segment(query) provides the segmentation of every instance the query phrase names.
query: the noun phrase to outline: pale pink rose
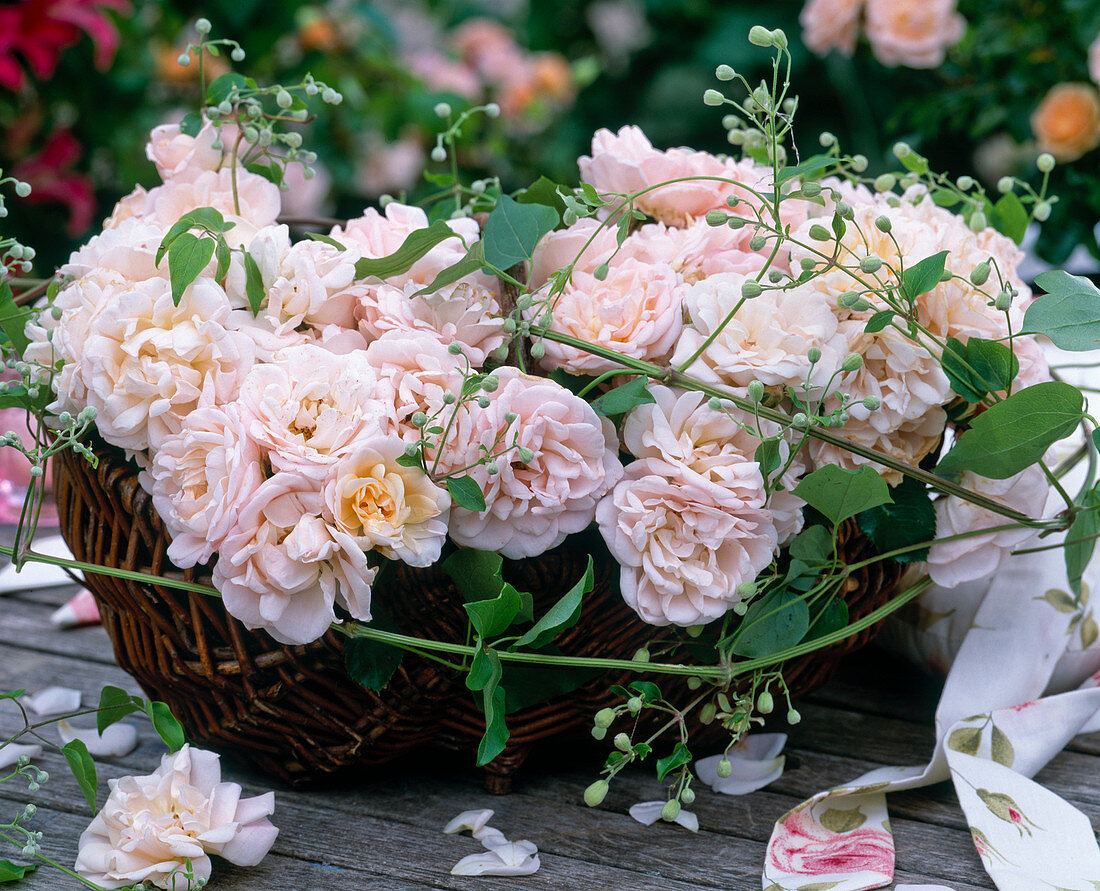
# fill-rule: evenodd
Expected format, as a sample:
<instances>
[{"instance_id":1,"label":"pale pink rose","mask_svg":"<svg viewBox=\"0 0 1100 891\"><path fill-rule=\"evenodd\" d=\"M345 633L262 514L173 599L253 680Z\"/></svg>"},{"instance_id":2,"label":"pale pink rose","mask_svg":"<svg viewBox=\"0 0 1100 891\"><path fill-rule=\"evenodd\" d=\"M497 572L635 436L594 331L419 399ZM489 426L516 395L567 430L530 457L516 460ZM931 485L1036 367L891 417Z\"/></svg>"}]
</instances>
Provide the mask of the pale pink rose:
<instances>
[{"instance_id":1,"label":"pale pink rose","mask_svg":"<svg viewBox=\"0 0 1100 891\"><path fill-rule=\"evenodd\" d=\"M1090 45L1088 50L1087 59L1088 69L1090 78L1095 84L1100 85L1100 32Z\"/></svg>"},{"instance_id":2,"label":"pale pink rose","mask_svg":"<svg viewBox=\"0 0 1100 891\"><path fill-rule=\"evenodd\" d=\"M263 482L240 512L233 530L222 542L213 572L213 583L221 593L226 610L250 629L264 629L281 643L304 644L320 638L336 619L334 605L340 603L355 619L370 620L370 586L377 572L353 538L322 520L323 505L319 481L297 472L280 472Z\"/></svg>"},{"instance_id":3,"label":"pale pink rose","mask_svg":"<svg viewBox=\"0 0 1100 891\"><path fill-rule=\"evenodd\" d=\"M404 453L404 442L395 435L377 435L363 440L332 467L322 490L326 521L353 539L363 551L377 550L386 557L421 567L430 565L438 559L447 534L447 523L451 500L447 490L434 484L421 468L402 466L396 462Z\"/></svg>"},{"instance_id":4,"label":"pale pink rose","mask_svg":"<svg viewBox=\"0 0 1100 891\"><path fill-rule=\"evenodd\" d=\"M708 277L689 287L684 300L689 319L670 362L678 369L701 348L712 334L717 334L685 372L709 383L721 383L742 391L755 379L770 387L792 386L801 390L808 382L811 387L821 387L839 366L847 352L847 337L823 295L804 285L784 290L765 290L760 296L745 300L731 320L723 324L739 302L746 277L735 273L726 273ZM823 355L812 367L807 354L810 347L817 347Z\"/></svg>"},{"instance_id":5,"label":"pale pink rose","mask_svg":"<svg viewBox=\"0 0 1100 891\"><path fill-rule=\"evenodd\" d=\"M257 865L271 849L279 830L267 819L274 812L274 794L270 793L243 799L241 785L222 781L218 754L185 744L179 751L164 755L160 766L151 775L107 780L110 791L104 806L80 837L75 871L98 886L113 889L141 882L170 891L187 891L192 884L185 875L189 867L195 879L209 879L213 854L241 867Z\"/></svg>"},{"instance_id":6,"label":"pale pink rose","mask_svg":"<svg viewBox=\"0 0 1100 891\"><path fill-rule=\"evenodd\" d=\"M741 582L751 581L771 562L777 547L777 532L765 505L764 485L757 463L747 461L724 468L721 483L713 482L683 466L648 457L631 463L613 490L597 505L596 520L610 551L621 566L621 588L625 602L650 624L687 626L706 623L722 616L740 599L735 590Z\"/></svg>"},{"instance_id":7,"label":"pale pink rose","mask_svg":"<svg viewBox=\"0 0 1100 891\"><path fill-rule=\"evenodd\" d=\"M750 217L749 206L760 203L749 190L766 191L771 171L748 161L723 160L707 153L676 147L663 152L655 149L639 128L628 126L620 129L617 134L601 129L593 137L591 156L582 156L578 161L582 179L605 193L630 194L656 186L636 199L635 204L639 209L658 220L672 226L682 226L693 220L701 219L709 210L718 209L730 212L726 199L732 196L743 199L740 208L733 211ZM691 177L712 177L681 182L669 181Z\"/></svg>"},{"instance_id":8,"label":"pale pink rose","mask_svg":"<svg viewBox=\"0 0 1100 891\"><path fill-rule=\"evenodd\" d=\"M137 185L132 192L120 199L110 215L103 223L103 230L113 229L126 220L143 213L146 203L147 191L142 185Z\"/></svg>"},{"instance_id":9,"label":"pale pink rose","mask_svg":"<svg viewBox=\"0 0 1100 891\"><path fill-rule=\"evenodd\" d=\"M184 568L207 562L233 528L238 514L264 480L260 449L242 433L239 404L232 403L227 406L200 408L187 416L179 433L165 439L154 454L151 467L140 475L143 486L152 495L155 508L173 537L167 555L174 565Z\"/></svg>"},{"instance_id":10,"label":"pale pink rose","mask_svg":"<svg viewBox=\"0 0 1100 891\"><path fill-rule=\"evenodd\" d=\"M353 311L360 332L368 342L390 332L401 332L407 335L430 336L445 345L458 342L473 366L480 367L494 350L505 342L504 323L495 288L485 287L481 282L471 277L417 297L423 285L409 279L401 286L387 284L355 286L350 293L357 299Z\"/></svg>"},{"instance_id":11,"label":"pale pink rose","mask_svg":"<svg viewBox=\"0 0 1100 891\"><path fill-rule=\"evenodd\" d=\"M78 278L98 269L116 272L129 281L135 282L153 278L168 278L167 260L163 260L159 268L154 258L165 233L165 229L139 217L131 217L96 235L70 255L69 259L59 270L60 275Z\"/></svg>"},{"instance_id":12,"label":"pale pink rose","mask_svg":"<svg viewBox=\"0 0 1100 891\"><path fill-rule=\"evenodd\" d=\"M569 227L549 232L540 239L532 258L530 281L534 287L542 287L556 271L572 265L574 271L591 273L602 263L609 262L617 247L615 227L591 218L582 218Z\"/></svg>"},{"instance_id":13,"label":"pale pink rose","mask_svg":"<svg viewBox=\"0 0 1100 891\"><path fill-rule=\"evenodd\" d=\"M388 416L387 405L393 404L388 385L379 382L362 352L335 355L316 345L301 345L282 351L273 362L255 365L240 386L241 421L247 436L264 450L274 469L297 473L319 481L342 456L354 450L363 438L379 432L396 432L396 420Z\"/></svg>"},{"instance_id":14,"label":"pale pink rose","mask_svg":"<svg viewBox=\"0 0 1100 891\"><path fill-rule=\"evenodd\" d=\"M859 31L859 20L865 0L808 0L799 15L799 21L803 29L803 41L808 48L819 55L835 50L847 56L853 56Z\"/></svg>"},{"instance_id":15,"label":"pale pink rose","mask_svg":"<svg viewBox=\"0 0 1100 891\"><path fill-rule=\"evenodd\" d=\"M414 134L400 137L396 142L388 143L368 141L359 152L354 179L359 192L373 199L386 193L398 193L412 189L426 165L427 156L424 146Z\"/></svg>"},{"instance_id":16,"label":"pale pink rose","mask_svg":"<svg viewBox=\"0 0 1100 891\"><path fill-rule=\"evenodd\" d=\"M967 24L956 9L956 0L866 0L866 31L874 55L882 64L890 66L900 65L912 68L935 68L943 63L946 51L961 39Z\"/></svg>"},{"instance_id":17,"label":"pale pink rose","mask_svg":"<svg viewBox=\"0 0 1100 891\"><path fill-rule=\"evenodd\" d=\"M199 207L209 206L218 210L226 221L234 223L234 227L223 233L232 247L239 247L248 243L260 228L274 224L280 211L281 199L278 186L263 177L241 169L237 170L237 202L234 201L231 169L224 168L217 171L203 171L188 179L175 178L149 191L145 197L145 207L137 217L166 230L187 213Z\"/></svg>"},{"instance_id":18,"label":"pale pink rose","mask_svg":"<svg viewBox=\"0 0 1100 891\"><path fill-rule=\"evenodd\" d=\"M197 135L193 137L182 133L178 124L174 123L160 125L152 130L146 149L146 157L154 163L161 178L165 182L177 178L184 180L192 178L202 172L218 170L223 160L223 150L212 147L219 136L219 131L209 120L205 120Z\"/></svg>"},{"instance_id":19,"label":"pale pink rose","mask_svg":"<svg viewBox=\"0 0 1100 891\"><path fill-rule=\"evenodd\" d=\"M96 409L99 432L108 442L134 452L157 447L169 436L179 431L186 416L200 407L224 404L233 399L255 359L255 341L240 328L241 312L232 310L224 292L211 278L199 277L184 293L178 307L174 304L168 281L154 278L110 293L106 306L90 320L76 372L87 389L87 404Z\"/></svg>"},{"instance_id":20,"label":"pale pink rose","mask_svg":"<svg viewBox=\"0 0 1100 891\"><path fill-rule=\"evenodd\" d=\"M308 240L296 243L281 257L273 281L267 289L267 314L278 321L280 333L290 332L304 326L315 330L331 325L353 330L356 326L355 316L356 296L348 290L355 278L355 265L358 255L346 250L342 251L324 242Z\"/></svg>"},{"instance_id":21,"label":"pale pink rose","mask_svg":"<svg viewBox=\"0 0 1100 891\"><path fill-rule=\"evenodd\" d=\"M359 253L362 257L376 259L388 257L397 251L412 232L429 227L427 216L421 208L392 201L381 214L373 208L367 209L363 216L349 221L345 227L335 226L329 234L334 240ZM448 226L458 237L446 239L434 247L404 274L386 279L387 283L400 287L407 281L414 281L423 286L429 284L440 271L453 265L464 257L468 247L480 239L480 228L475 220L467 218L447 221ZM464 279L488 287L494 286L491 278L479 273Z\"/></svg>"},{"instance_id":22,"label":"pale pink rose","mask_svg":"<svg viewBox=\"0 0 1100 891\"><path fill-rule=\"evenodd\" d=\"M571 280L554 303L552 329L635 358L656 361L665 359L675 343L683 327L683 302L685 289L679 276L668 265L650 265L628 258L613 265L603 282L590 273L575 272ZM618 368L620 364L573 347L545 339L545 356L538 361L546 369L561 368L573 374L596 374ZM543 310L537 304L527 315L535 320Z\"/></svg>"},{"instance_id":23,"label":"pale pink rose","mask_svg":"<svg viewBox=\"0 0 1100 891\"><path fill-rule=\"evenodd\" d=\"M458 411L436 475L461 471L475 480L485 495L486 510L479 513L452 506L450 536L461 546L496 551L511 559L537 555L560 544L568 535L585 529L593 520L596 504L622 475L613 424L597 415L588 403L552 381L527 376L510 366L494 371L499 383L486 410L468 404ZM482 446L494 455L509 450L495 459L499 472L491 476L486 466L478 463L483 455ZM517 447L526 447L534 454L530 462L521 462Z\"/></svg>"},{"instance_id":24,"label":"pale pink rose","mask_svg":"<svg viewBox=\"0 0 1100 891\"><path fill-rule=\"evenodd\" d=\"M825 828L807 810L794 810L777 825L768 848L768 868L790 875L813 876L869 872L881 877L884 885L893 879L894 847L892 835L884 829L867 826L842 833L834 832Z\"/></svg>"},{"instance_id":25,"label":"pale pink rose","mask_svg":"<svg viewBox=\"0 0 1100 891\"><path fill-rule=\"evenodd\" d=\"M411 73L422 81L430 90L451 93L473 101L481 98L483 91L482 83L477 74L465 63L451 59L434 50L422 50L405 56L405 62Z\"/></svg>"},{"instance_id":26,"label":"pale pink rose","mask_svg":"<svg viewBox=\"0 0 1100 891\"><path fill-rule=\"evenodd\" d=\"M766 258L760 253L752 252L747 245L753 233L749 227L734 231L725 226L713 227L701 220L681 228L668 227L660 223L643 225L627 238L616 260L634 258L650 264L666 264L678 274L685 283L692 284L712 275L733 272L754 276L764 265ZM773 262L772 268L786 268L783 262Z\"/></svg>"},{"instance_id":27,"label":"pale pink rose","mask_svg":"<svg viewBox=\"0 0 1100 891\"><path fill-rule=\"evenodd\" d=\"M745 462L753 462L761 440L743 425L756 424L752 417L743 417L740 423L725 412L712 409L705 394L695 391L682 391L651 383L648 388L655 402L638 406L625 416L622 427L622 439L627 450L637 458L649 458L675 465L683 465L708 480L721 485L731 476L736 477ZM794 457L782 478L783 489L770 491L766 505L776 527L780 545L802 529L804 501L790 492L805 470L805 463L799 455ZM785 467L790 457L789 443L780 442L780 458ZM776 432L765 423L764 434L774 436Z\"/></svg>"},{"instance_id":28,"label":"pale pink rose","mask_svg":"<svg viewBox=\"0 0 1100 891\"><path fill-rule=\"evenodd\" d=\"M430 418L445 410L445 394L450 393L457 398L461 395L464 382L464 362L461 356L454 355L435 338L421 334L413 335L393 330L370 343L364 354L365 360L373 369L378 380L389 384L385 391L392 394L392 406L387 405L388 413L396 422L402 438L412 442L419 441L422 432L411 424L411 416L420 410Z\"/></svg>"},{"instance_id":29,"label":"pale pink rose","mask_svg":"<svg viewBox=\"0 0 1100 891\"><path fill-rule=\"evenodd\" d=\"M1009 529L952 541L938 541L929 549L928 572L935 584L951 589L964 582L987 577L1001 567L1013 551L1034 537L1037 530L1025 527L1014 527ZM1030 516L1043 508L1050 488L1040 467L1033 466L1006 480L989 479L964 471L959 481L962 486ZM1008 524L1004 517L955 496L944 496L936 501L937 538Z\"/></svg>"}]
</instances>

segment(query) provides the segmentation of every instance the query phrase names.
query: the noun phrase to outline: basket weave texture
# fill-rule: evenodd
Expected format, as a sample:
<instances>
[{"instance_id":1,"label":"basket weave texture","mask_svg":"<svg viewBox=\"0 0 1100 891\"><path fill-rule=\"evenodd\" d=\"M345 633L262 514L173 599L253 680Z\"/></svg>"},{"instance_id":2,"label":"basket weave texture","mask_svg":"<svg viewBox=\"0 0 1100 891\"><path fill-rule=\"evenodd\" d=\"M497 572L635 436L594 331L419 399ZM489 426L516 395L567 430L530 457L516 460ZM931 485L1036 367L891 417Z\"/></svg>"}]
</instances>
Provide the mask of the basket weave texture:
<instances>
[{"instance_id":1,"label":"basket weave texture","mask_svg":"<svg viewBox=\"0 0 1100 891\"><path fill-rule=\"evenodd\" d=\"M195 742L241 756L264 771L293 785L309 784L355 768L386 763L422 747L466 751L472 755L484 730L484 716L464 684L464 676L432 661L407 654L386 689L374 694L351 679L344 666L343 637L333 631L307 646L286 646L233 620L215 597L107 575L87 573L87 584L95 596L119 665L134 677L150 697L166 702ZM55 489L62 534L78 560L210 585L209 568L178 570L165 557L170 538L134 468L119 450L96 441L97 468L68 449L58 456ZM595 711L618 701L608 686L639 679L634 673L606 672L573 691L508 715L509 747L488 767L487 784L491 791L508 791L512 775L536 743L552 738L587 737ZM607 555L595 562L595 587L585 598L580 621L554 641L564 654L626 659L661 632L639 620L616 592L617 564ZM461 595L438 566L417 570L400 563L382 592L403 634L465 643L467 622ZM544 613L585 571L589 551L569 542L539 557L505 563L504 578L533 595L536 615ZM783 674L795 696L827 681L842 656L867 643L874 631L869 629L830 648L786 663ZM901 567L882 561L860 570L847 581L846 600L853 620L884 604L896 586ZM841 536L844 554L852 562L871 552L869 542L848 525ZM654 676L669 700L683 702L690 695L682 679ZM689 654L673 652L669 658L690 661ZM701 730L719 738L716 725Z\"/></svg>"}]
</instances>

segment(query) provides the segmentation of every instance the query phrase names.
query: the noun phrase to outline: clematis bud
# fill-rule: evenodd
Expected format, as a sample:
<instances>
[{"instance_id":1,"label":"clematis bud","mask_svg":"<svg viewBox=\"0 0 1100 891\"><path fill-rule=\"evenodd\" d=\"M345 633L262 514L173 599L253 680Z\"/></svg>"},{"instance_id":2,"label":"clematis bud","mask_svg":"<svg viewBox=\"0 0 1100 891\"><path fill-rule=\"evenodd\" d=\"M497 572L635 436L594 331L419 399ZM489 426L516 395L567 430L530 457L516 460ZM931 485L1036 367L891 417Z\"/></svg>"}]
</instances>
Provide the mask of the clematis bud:
<instances>
[{"instance_id":1,"label":"clematis bud","mask_svg":"<svg viewBox=\"0 0 1100 891\"><path fill-rule=\"evenodd\" d=\"M598 807L605 799L609 789L608 781L600 780L593 783L586 788L583 796L585 804L591 807Z\"/></svg>"}]
</instances>

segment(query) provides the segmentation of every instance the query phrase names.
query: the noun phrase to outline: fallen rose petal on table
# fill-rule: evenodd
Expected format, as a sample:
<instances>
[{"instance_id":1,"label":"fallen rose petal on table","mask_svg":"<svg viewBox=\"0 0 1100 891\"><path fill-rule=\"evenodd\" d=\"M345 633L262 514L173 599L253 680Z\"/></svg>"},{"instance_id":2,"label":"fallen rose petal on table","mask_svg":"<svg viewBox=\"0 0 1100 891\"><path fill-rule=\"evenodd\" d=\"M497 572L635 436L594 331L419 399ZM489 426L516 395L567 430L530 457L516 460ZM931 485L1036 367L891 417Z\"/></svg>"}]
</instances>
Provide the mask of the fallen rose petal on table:
<instances>
[{"instance_id":1,"label":"fallen rose petal on table","mask_svg":"<svg viewBox=\"0 0 1100 891\"><path fill-rule=\"evenodd\" d=\"M35 744L27 745L15 743L10 743L0 749L0 769L9 767L17 763L20 757L26 756L30 759L36 758L42 754L42 746Z\"/></svg>"},{"instance_id":2,"label":"fallen rose petal on table","mask_svg":"<svg viewBox=\"0 0 1100 891\"><path fill-rule=\"evenodd\" d=\"M67 721L63 720L58 723L58 733L64 745L77 738L84 743L90 755L94 757L116 757L125 755L134 750L138 742L138 732L134 725L126 723L117 723L110 726L100 735L95 727L81 728L72 725Z\"/></svg>"},{"instance_id":3,"label":"fallen rose petal on table","mask_svg":"<svg viewBox=\"0 0 1100 891\"><path fill-rule=\"evenodd\" d=\"M661 819L662 811L668 802L664 800L641 802L632 805L628 812L633 819L648 826L652 825ZM681 809L673 821L692 832L697 832L699 828L698 818L694 813Z\"/></svg>"},{"instance_id":4,"label":"fallen rose petal on table","mask_svg":"<svg viewBox=\"0 0 1100 891\"><path fill-rule=\"evenodd\" d=\"M82 696L80 690L58 686L50 686L34 694L23 697L23 704L38 716L50 716L75 711L80 708Z\"/></svg>"},{"instance_id":5,"label":"fallen rose petal on table","mask_svg":"<svg viewBox=\"0 0 1100 891\"><path fill-rule=\"evenodd\" d=\"M717 755L697 760L694 766L695 772L699 779L714 791L731 795L744 795L762 788L777 780L782 775L786 757L780 754L787 741L787 735L782 733L748 735L724 755ZM731 772L727 778L719 776L718 767L724 756L729 760Z\"/></svg>"},{"instance_id":6,"label":"fallen rose petal on table","mask_svg":"<svg viewBox=\"0 0 1100 891\"><path fill-rule=\"evenodd\" d=\"M484 875L507 876L521 876L533 874L539 869L540 863L537 853L537 847L531 842L525 840L497 847L487 852L469 855L458 862L451 870L451 874L473 876Z\"/></svg>"}]
</instances>

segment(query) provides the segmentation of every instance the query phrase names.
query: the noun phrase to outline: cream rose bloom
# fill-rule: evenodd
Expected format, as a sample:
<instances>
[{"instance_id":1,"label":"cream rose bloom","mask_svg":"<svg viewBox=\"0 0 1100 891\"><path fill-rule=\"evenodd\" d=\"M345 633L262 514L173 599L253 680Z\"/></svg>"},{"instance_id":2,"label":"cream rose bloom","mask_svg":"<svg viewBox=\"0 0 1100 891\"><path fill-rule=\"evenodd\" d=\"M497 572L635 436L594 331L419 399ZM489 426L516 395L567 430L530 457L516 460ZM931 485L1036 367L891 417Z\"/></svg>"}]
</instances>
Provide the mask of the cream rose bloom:
<instances>
[{"instance_id":1,"label":"cream rose bloom","mask_svg":"<svg viewBox=\"0 0 1100 891\"><path fill-rule=\"evenodd\" d=\"M1009 529L952 541L937 541L930 549L927 563L928 573L936 584L946 588L952 588L964 582L987 577L1003 565L1015 548L1023 546L1037 534L1035 528L1015 527ZM1002 480L989 479L964 471L959 481L962 486L1030 516L1046 504L1049 487L1040 467L1033 466L1012 477ZM945 496L936 501L937 538L1008 524L1004 517L954 496Z\"/></svg>"},{"instance_id":2,"label":"cream rose bloom","mask_svg":"<svg viewBox=\"0 0 1100 891\"><path fill-rule=\"evenodd\" d=\"M268 818L274 811L274 793L243 799L241 785L222 781L218 754L184 745L179 751L165 755L155 773L147 776L128 776L108 780L110 793L101 811L81 835L75 869L82 877L109 890L143 882L168 891L189 891L193 884L185 877L188 861L195 879L209 879L213 854L239 866L257 865L269 852L279 831Z\"/></svg>"},{"instance_id":3,"label":"cream rose bloom","mask_svg":"<svg viewBox=\"0 0 1100 891\"><path fill-rule=\"evenodd\" d=\"M706 623L723 616L739 599L736 590L740 583L753 580L772 560L778 541L775 527L766 508L763 481L755 461L729 466L720 485L683 466L648 457L630 464L618 484L597 506L596 520L612 554L621 565L621 588L625 602L650 624L687 626Z\"/></svg>"},{"instance_id":4,"label":"cream rose bloom","mask_svg":"<svg viewBox=\"0 0 1100 891\"><path fill-rule=\"evenodd\" d=\"M872 420L873 414L863 418L852 415L844 426L833 430L849 442L873 449L904 464L915 465L939 446L946 423L946 414L941 407L930 408L924 415L903 422L885 433L877 429ZM832 463L850 471L866 465L876 470L889 485L895 485L901 481L903 475L898 471L888 468L845 448L814 439L809 440L809 457L815 468Z\"/></svg>"},{"instance_id":5,"label":"cream rose bloom","mask_svg":"<svg viewBox=\"0 0 1100 891\"><path fill-rule=\"evenodd\" d=\"M362 351L337 356L319 346L308 344L290 348L279 353L272 362L254 366L240 387L241 421L246 435L263 450L275 470L300 473L318 480L326 476L329 468L367 436L396 429L396 419L389 415L386 407L394 402L386 384L379 382Z\"/></svg>"},{"instance_id":6,"label":"cream rose bloom","mask_svg":"<svg viewBox=\"0 0 1100 891\"><path fill-rule=\"evenodd\" d=\"M167 438L155 452L149 469L139 476L143 487L151 493L155 507L173 537L167 553L174 566L186 568L207 562L233 528L238 515L263 481L261 453L255 443L243 435L239 404L232 403L224 407L200 408L187 416L179 433Z\"/></svg>"},{"instance_id":7,"label":"cream rose bloom","mask_svg":"<svg viewBox=\"0 0 1100 891\"><path fill-rule=\"evenodd\" d=\"M956 0L866 0L866 32L875 56L882 63L890 66L901 65L912 68L934 68L943 63L947 49L959 41L965 32L966 22L956 10Z\"/></svg>"},{"instance_id":8,"label":"cream rose bloom","mask_svg":"<svg viewBox=\"0 0 1100 891\"><path fill-rule=\"evenodd\" d=\"M576 272L553 306L552 329L635 358L659 362L667 357L683 328L683 301L685 289L679 276L666 265L651 265L629 258L615 264L603 281L586 272ZM561 368L573 374L597 374L620 367L619 363L546 339L544 357L538 361L546 369ZM534 321L543 310L537 304L527 314Z\"/></svg>"},{"instance_id":9,"label":"cream rose bloom","mask_svg":"<svg viewBox=\"0 0 1100 891\"><path fill-rule=\"evenodd\" d=\"M241 312L232 310L224 292L212 279L200 277L186 290L178 306L174 304L168 281L154 278L106 294L106 306L90 320L74 374L79 374L86 389L87 404L97 410L97 425L104 440L133 452L159 447L165 438L178 432L186 416L198 408L232 401L255 359L256 346Z\"/></svg>"},{"instance_id":10,"label":"cream rose bloom","mask_svg":"<svg viewBox=\"0 0 1100 891\"><path fill-rule=\"evenodd\" d=\"M447 491L437 485L418 467L405 467L396 462L404 453L404 443L399 437L379 435L364 441L333 466L323 488L325 519L339 530L352 538L363 551L377 550L389 559L400 560L412 566L428 566L438 560L447 534L447 523L451 500Z\"/></svg>"},{"instance_id":11,"label":"cream rose bloom","mask_svg":"<svg viewBox=\"0 0 1100 891\"><path fill-rule=\"evenodd\" d=\"M717 335L685 372L707 383L721 383L743 392L753 380L759 380L767 386L792 386L801 390L808 382L811 387L821 387L840 365L847 352L847 337L823 295L804 285L785 290L766 290L759 296L744 301L734 317L726 322L727 317L740 300L746 277L734 272L709 277L688 288L684 301L689 319L676 346L670 363L677 368L687 362L712 334ZM821 360L812 367L807 354L810 347L817 347L822 353Z\"/></svg>"},{"instance_id":12,"label":"cream rose bloom","mask_svg":"<svg viewBox=\"0 0 1100 891\"><path fill-rule=\"evenodd\" d=\"M210 121L205 120L197 135L193 137L181 132L179 124L163 124L153 129L146 147L146 157L155 164L162 180L166 182L171 179L185 179L193 177L204 171L216 171L221 166L223 159L223 150L212 146L218 138L218 131ZM229 137L228 132L221 141Z\"/></svg>"},{"instance_id":13,"label":"cream rose bloom","mask_svg":"<svg viewBox=\"0 0 1100 891\"><path fill-rule=\"evenodd\" d=\"M859 21L865 0L807 0L799 16L803 39L807 47L821 56L833 49L847 56L853 56L859 32Z\"/></svg>"},{"instance_id":14,"label":"cream rose bloom","mask_svg":"<svg viewBox=\"0 0 1100 891\"><path fill-rule=\"evenodd\" d=\"M234 529L223 540L213 572L214 585L221 593L226 610L250 629L262 628L281 643L306 644L321 637L336 619L334 605L339 604L358 620L369 621L371 586L377 572L353 538L322 519L323 503L319 481L301 473L279 472L262 483L238 515Z\"/></svg>"},{"instance_id":15,"label":"cream rose bloom","mask_svg":"<svg viewBox=\"0 0 1100 891\"><path fill-rule=\"evenodd\" d=\"M416 296L423 286L415 281L407 281L400 287L389 284L358 286L353 290L356 298L354 313L360 331L368 343L388 332L402 332L408 335L429 335L445 346L455 342L461 344L466 355L475 367L480 367L494 350L505 342L504 323L496 291L475 281L463 281L443 287L432 293Z\"/></svg>"},{"instance_id":16,"label":"cream rose bloom","mask_svg":"<svg viewBox=\"0 0 1100 891\"><path fill-rule=\"evenodd\" d=\"M450 535L458 545L497 552L511 559L537 555L560 544L570 534L581 531L592 522L597 503L622 475L613 424L597 415L589 404L554 382L528 376L509 366L495 371L499 384L486 410L470 404L460 409L440 460L437 474L463 471L475 480L485 495L486 511L476 513L454 505L450 517ZM499 472L492 476L480 461L486 449L493 453L519 445L532 451L531 462L522 462L516 448L496 460Z\"/></svg>"},{"instance_id":17,"label":"cream rose bloom","mask_svg":"<svg viewBox=\"0 0 1100 891\"><path fill-rule=\"evenodd\" d=\"M727 413L710 408L707 396L697 391L683 391L651 383L648 388L655 402L638 406L626 415L622 427L622 439L627 450L637 458L658 460L668 464L685 466L710 482L722 485L730 478L737 479L745 462L753 462L761 440ZM767 499L767 508L776 527L780 545L802 530L804 501L790 492L806 469L804 460L797 454L782 477L782 488L773 489ZM789 443L780 442L780 458L785 466L791 457ZM763 433L773 435L778 431L765 421ZM745 418L746 423L756 424L753 418Z\"/></svg>"}]
</instances>

